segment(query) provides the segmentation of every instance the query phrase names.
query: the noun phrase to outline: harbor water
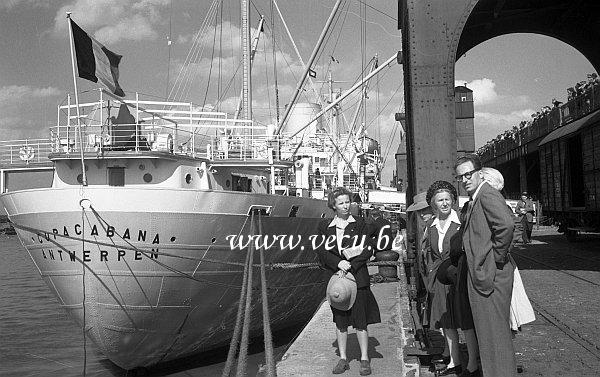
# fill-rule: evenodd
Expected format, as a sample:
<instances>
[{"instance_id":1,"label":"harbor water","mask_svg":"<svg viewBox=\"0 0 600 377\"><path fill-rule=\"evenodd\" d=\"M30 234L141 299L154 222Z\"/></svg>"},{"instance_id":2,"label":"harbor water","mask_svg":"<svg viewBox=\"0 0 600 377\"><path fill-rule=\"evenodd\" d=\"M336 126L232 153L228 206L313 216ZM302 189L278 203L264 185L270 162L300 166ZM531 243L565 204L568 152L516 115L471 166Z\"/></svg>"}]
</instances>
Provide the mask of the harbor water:
<instances>
[{"instance_id":1,"label":"harbor water","mask_svg":"<svg viewBox=\"0 0 600 377\"><path fill-rule=\"evenodd\" d=\"M0 376L61 376L120 376L131 376L136 374L119 368L97 351L91 341L84 341L82 331L73 320L69 318L40 276L30 257L20 243L17 237L0 234L0 249L3 257L0 268ZM211 376L220 375L226 360L227 348L178 360L144 371L145 376ZM251 354L248 358L248 375L260 375L261 367L264 362L262 342L254 342L250 348ZM293 328L275 335L275 357L279 360L301 328Z\"/></svg>"}]
</instances>

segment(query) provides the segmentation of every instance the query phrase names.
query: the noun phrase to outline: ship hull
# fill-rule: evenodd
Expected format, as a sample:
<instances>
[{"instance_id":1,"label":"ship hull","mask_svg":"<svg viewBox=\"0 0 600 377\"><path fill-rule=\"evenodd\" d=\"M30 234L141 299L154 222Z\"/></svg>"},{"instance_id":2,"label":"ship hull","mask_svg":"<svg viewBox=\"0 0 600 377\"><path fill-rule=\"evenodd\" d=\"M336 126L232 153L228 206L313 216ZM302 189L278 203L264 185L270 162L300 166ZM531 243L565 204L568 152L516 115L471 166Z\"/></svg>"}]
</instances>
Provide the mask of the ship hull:
<instances>
[{"instance_id":1,"label":"ship hull","mask_svg":"<svg viewBox=\"0 0 600 377\"><path fill-rule=\"evenodd\" d=\"M272 329L276 330L307 321L324 298L326 282L322 271L314 268L300 268L294 264L316 262L310 235L315 234L318 221L328 212L325 201L283 196L229 192L175 189L97 188L77 188L27 190L4 194L0 198L24 245L43 278L63 307L110 360L125 369L152 365L227 345L231 338L236 317L243 274L243 264L248 250L235 236L255 234L259 230L257 218L253 228L249 214L252 207L266 208L269 215L261 216L260 227L267 264L279 264L267 271L269 309ZM262 335L259 269L254 267L251 335ZM259 254L255 253L254 264L260 264ZM272 242L275 235L279 236L278 241Z\"/></svg>"}]
</instances>

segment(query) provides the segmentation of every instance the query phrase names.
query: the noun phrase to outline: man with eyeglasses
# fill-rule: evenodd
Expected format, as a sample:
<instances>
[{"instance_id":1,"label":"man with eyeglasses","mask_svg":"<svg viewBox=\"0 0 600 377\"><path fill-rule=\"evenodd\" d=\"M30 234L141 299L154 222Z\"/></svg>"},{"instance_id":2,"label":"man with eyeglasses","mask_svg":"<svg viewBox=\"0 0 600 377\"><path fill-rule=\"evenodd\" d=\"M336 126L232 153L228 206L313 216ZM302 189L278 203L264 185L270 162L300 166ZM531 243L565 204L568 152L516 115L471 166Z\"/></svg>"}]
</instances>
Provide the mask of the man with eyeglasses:
<instances>
[{"instance_id":1,"label":"man with eyeglasses","mask_svg":"<svg viewBox=\"0 0 600 377\"><path fill-rule=\"evenodd\" d=\"M514 228L513 216L510 212L502 195L485 181L481 172L481 161L477 155L465 155L458 159L455 168L457 180L463 185L470 197L469 203L463 230L463 246L466 254L468 266L468 293L478 340L483 373L486 377L507 376L514 376L516 372L516 364L511 331L509 327L509 316L514 270L514 266L509 254ZM480 375L480 373L467 370L466 376Z\"/></svg>"}]
</instances>

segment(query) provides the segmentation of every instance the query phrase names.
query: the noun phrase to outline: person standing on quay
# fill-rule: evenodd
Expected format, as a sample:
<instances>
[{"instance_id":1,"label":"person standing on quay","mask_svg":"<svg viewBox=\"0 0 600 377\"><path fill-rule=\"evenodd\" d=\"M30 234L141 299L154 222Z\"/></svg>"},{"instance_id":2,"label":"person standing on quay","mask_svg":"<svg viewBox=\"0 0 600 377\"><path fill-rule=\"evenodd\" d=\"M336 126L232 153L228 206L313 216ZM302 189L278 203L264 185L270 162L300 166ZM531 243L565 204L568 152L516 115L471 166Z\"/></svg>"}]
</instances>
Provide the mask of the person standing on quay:
<instances>
[{"instance_id":1,"label":"person standing on quay","mask_svg":"<svg viewBox=\"0 0 600 377\"><path fill-rule=\"evenodd\" d=\"M375 229L376 243L376 247L375 252L390 250L392 246L392 242L394 238L393 235L390 222L382 216L382 211L378 208L373 208L370 212L370 222Z\"/></svg>"},{"instance_id":2,"label":"person standing on quay","mask_svg":"<svg viewBox=\"0 0 600 377\"><path fill-rule=\"evenodd\" d=\"M484 377L501 377L516 376L516 362L509 323L514 270L509 254L514 228L513 218L502 195L484 180L479 157L475 155L465 155L458 159L455 168L457 179L465 188L470 197L463 234L463 245L467 259L468 269L468 291L474 323L479 345L480 356Z\"/></svg>"},{"instance_id":3,"label":"person standing on quay","mask_svg":"<svg viewBox=\"0 0 600 377\"><path fill-rule=\"evenodd\" d=\"M334 247L327 247L328 242L323 242L316 251L323 266L332 274L338 271L351 272L355 279L357 288L355 303L347 310L342 310L331 307L336 328L336 335L340 359L333 370L333 374L341 374L350 368L346 353L348 333L348 326L352 326L356 331L361 354L359 375L371 375L371 368L368 353L368 336L367 325L381 322L379 308L376 300L370 289L370 280L367 268L367 263L374 251L374 229L361 218L352 216L350 210L352 193L344 187L338 187L328 194L328 205L335 213L335 218L322 220L318 226L319 235L325 239L335 239ZM355 246L355 236L360 240L364 236L366 243ZM354 256L357 252L361 253Z\"/></svg>"},{"instance_id":4,"label":"person standing on quay","mask_svg":"<svg viewBox=\"0 0 600 377\"><path fill-rule=\"evenodd\" d=\"M439 376L455 375L466 376L480 376L477 363L478 349L467 291L463 289L466 285L467 277L467 272L462 243L462 223L453 207L458 201L458 195L456 189L451 183L444 181L436 181L429 187L426 198L434 212L434 219L429 222L424 235L423 248L427 267L429 300L430 328L442 328L449 354L449 362L444 370L440 371ZM466 340L468 351L468 364L466 369L462 367L460 357L458 328L462 329Z\"/></svg>"},{"instance_id":5,"label":"person standing on quay","mask_svg":"<svg viewBox=\"0 0 600 377\"><path fill-rule=\"evenodd\" d=\"M531 238L533 226L534 209L533 202L528 196L528 192L523 192L521 196L521 200L517 201L516 211L520 218L523 229L522 239L525 244L531 243Z\"/></svg>"}]
</instances>

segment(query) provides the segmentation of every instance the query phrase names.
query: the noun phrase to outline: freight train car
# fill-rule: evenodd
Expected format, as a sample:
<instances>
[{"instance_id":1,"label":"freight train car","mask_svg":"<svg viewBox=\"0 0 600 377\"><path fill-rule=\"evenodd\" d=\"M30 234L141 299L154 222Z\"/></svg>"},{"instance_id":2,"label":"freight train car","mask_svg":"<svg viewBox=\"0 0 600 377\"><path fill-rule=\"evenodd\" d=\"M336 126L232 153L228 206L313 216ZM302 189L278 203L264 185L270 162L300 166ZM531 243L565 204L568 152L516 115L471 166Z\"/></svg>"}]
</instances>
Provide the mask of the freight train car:
<instances>
[{"instance_id":1,"label":"freight train car","mask_svg":"<svg viewBox=\"0 0 600 377\"><path fill-rule=\"evenodd\" d=\"M559 231L564 232L569 240L574 240L580 232L600 232L600 109L554 130L541 140L538 146L539 150L541 185L541 198L544 215L559 223Z\"/></svg>"}]
</instances>

